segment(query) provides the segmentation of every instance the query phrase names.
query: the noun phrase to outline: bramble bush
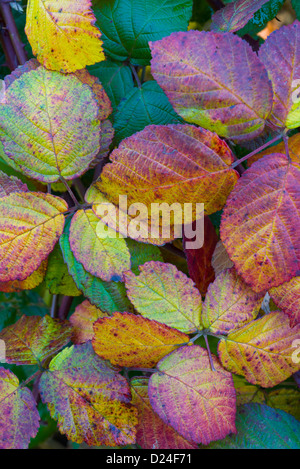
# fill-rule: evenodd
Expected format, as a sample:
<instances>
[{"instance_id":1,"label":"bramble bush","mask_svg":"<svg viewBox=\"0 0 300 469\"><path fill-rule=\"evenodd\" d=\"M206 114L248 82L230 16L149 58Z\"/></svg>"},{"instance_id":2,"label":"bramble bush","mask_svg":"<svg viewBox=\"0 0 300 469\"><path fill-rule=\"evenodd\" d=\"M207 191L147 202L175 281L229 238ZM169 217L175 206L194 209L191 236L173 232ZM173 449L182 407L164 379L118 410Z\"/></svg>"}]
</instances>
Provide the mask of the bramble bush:
<instances>
[{"instance_id":1,"label":"bramble bush","mask_svg":"<svg viewBox=\"0 0 300 469\"><path fill-rule=\"evenodd\" d=\"M33 0L18 2L0 1L2 81L0 96L0 292L0 447L5 449L46 447L50 437L64 435L73 449L85 444L98 447L157 449L272 448L299 448L300 292L300 96L300 24L298 20L271 33L265 41L256 36L282 7L284 1L100 0ZM175 210L168 226L161 210L158 220L158 236L152 236L153 220L148 211L155 207ZM194 208L178 225L177 215L183 205ZM205 235L202 247L190 242L200 236L201 225ZM299 2L291 2L300 20ZM196 209L197 204L204 204L204 217Z\"/></svg>"}]
</instances>

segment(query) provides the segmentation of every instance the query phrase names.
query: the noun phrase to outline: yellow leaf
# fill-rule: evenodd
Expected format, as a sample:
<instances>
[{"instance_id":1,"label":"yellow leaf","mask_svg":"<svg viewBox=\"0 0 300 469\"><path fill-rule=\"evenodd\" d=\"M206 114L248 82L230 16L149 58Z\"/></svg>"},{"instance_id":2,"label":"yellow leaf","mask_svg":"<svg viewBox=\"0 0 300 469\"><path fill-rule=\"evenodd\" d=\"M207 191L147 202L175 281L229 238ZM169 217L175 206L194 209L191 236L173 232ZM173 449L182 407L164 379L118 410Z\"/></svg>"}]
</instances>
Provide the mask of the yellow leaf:
<instances>
[{"instance_id":1,"label":"yellow leaf","mask_svg":"<svg viewBox=\"0 0 300 469\"><path fill-rule=\"evenodd\" d=\"M91 8L91 0L59 0L55 2L47 0L28 0L27 14L25 31L32 48L33 53L42 64L49 69L64 72L71 72L82 69L88 66L106 59L102 48L101 33L95 25L95 17Z\"/></svg>"}]
</instances>

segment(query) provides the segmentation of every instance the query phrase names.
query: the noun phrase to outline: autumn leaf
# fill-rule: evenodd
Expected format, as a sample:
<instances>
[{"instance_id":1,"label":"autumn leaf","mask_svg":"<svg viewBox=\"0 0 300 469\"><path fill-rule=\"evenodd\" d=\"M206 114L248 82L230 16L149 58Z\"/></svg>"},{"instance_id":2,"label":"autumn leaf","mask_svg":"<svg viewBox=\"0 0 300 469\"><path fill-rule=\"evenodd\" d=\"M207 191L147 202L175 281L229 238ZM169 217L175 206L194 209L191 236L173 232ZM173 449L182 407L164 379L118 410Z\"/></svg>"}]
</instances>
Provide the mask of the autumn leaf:
<instances>
[{"instance_id":1,"label":"autumn leaf","mask_svg":"<svg viewBox=\"0 0 300 469\"><path fill-rule=\"evenodd\" d=\"M236 397L231 374L225 371L213 355L214 372L210 368L210 363L207 351L196 345L182 347L161 360L157 366L158 372L152 374L149 383L149 399L154 410L165 423L172 426L178 433L191 442L207 444L215 440L221 439L230 433L235 433L235 407Z\"/></svg>"},{"instance_id":2,"label":"autumn leaf","mask_svg":"<svg viewBox=\"0 0 300 469\"><path fill-rule=\"evenodd\" d=\"M137 428L136 444L138 444L143 449L196 449L199 447L195 444L188 441L176 432L171 426L164 423L153 410L149 400L148 391L149 378L133 378L130 383L131 384L132 398L133 405L138 409L139 421Z\"/></svg>"},{"instance_id":3,"label":"autumn leaf","mask_svg":"<svg viewBox=\"0 0 300 469\"><path fill-rule=\"evenodd\" d=\"M72 179L84 173L93 159L99 153L101 129L98 118L99 110L95 96L90 86L83 84L75 75L65 75L40 68L25 73L11 84L7 91L7 104L1 105L0 124L0 134L5 154L11 159L24 174L48 183L58 181L62 176L66 179Z\"/></svg>"},{"instance_id":4,"label":"autumn leaf","mask_svg":"<svg viewBox=\"0 0 300 469\"><path fill-rule=\"evenodd\" d=\"M254 2L250 0L237 0L229 3L219 10L215 12L212 18L211 30L219 32L234 32L238 30L243 28L253 16L255 12L259 10L269 0L259 0Z\"/></svg>"},{"instance_id":5,"label":"autumn leaf","mask_svg":"<svg viewBox=\"0 0 300 469\"><path fill-rule=\"evenodd\" d=\"M241 327L256 318L260 308L264 294L255 293L237 274L234 268L223 270L217 277L214 282L209 285L203 306L201 315L201 319L203 326L215 334L227 334Z\"/></svg>"},{"instance_id":6,"label":"autumn leaf","mask_svg":"<svg viewBox=\"0 0 300 469\"><path fill-rule=\"evenodd\" d=\"M108 316L107 314L102 312L101 310L94 305L91 304L88 300L84 300L83 302L76 306L74 313L70 316L69 320L72 326L73 326L72 341L75 344L79 344L84 343L92 339L94 335L93 324L97 319Z\"/></svg>"},{"instance_id":7,"label":"autumn leaf","mask_svg":"<svg viewBox=\"0 0 300 469\"><path fill-rule=\"evenodd\" d=\"M39 428L39 423L40 417L36 406L36 402L31 391L27 387L20 387L18 378L9 370L0 367L0 449L27 449L31 438L35 436Z\"/></svg>"},{"instance_id":8,"label":"autumn leaf","mask_svg":"<svg viewBox=\"0 0 300 469\"><path fill-rule=\"evenodd\" d=\"M14 192L28 192L28 190L27 185L22 182L21 180L14 176L10 176L6 175L3 171L0 171L0 198L8 195Z\"/></svg>"},{"instance_id":9,"label":"autumn leaf","mask_svg":"<svg viewBox=\"0 0 300 469\"><path fill-rule=\"evenodd\" d=\"M23 280L15 280L4 282L0 282L0 292L19 292L23 290L30 290L40 285L44 278L47 270L48 260L46 259L41 263L40 267L27 277Z\"/></svg>"},{"instance_id":10,"label":"autumn leaf","mask_svg":"<svg viewBox=\"0 0 300 469\"><path fill-rule=\"evenodd\" d=\"M107 237L102 237L98 236L98 231L99 225L104 225L95 215L91 209L86 210L78 210L72 219L70 230L70 245L75 257L83 266L88 272L99 277L103 280L108 281L120 281L124 272L130 268L130 254L124 239L117 237L115 232L111 228L107 233Z\"/></svg>"},{"instance_id":11,"label":"autumn leaf","mask_svg":"<svg viewBox=\"0 0 300 469\"><path fill-rule=\"evenodd\" d=\"M288 316L279 311L268 313L263 317L248 324L236 331L232 332L225 338L221 339L218 346L218 355L223 366L228 370L239 375L245 376L248 381L253 384L258 384L265 388L275 386L283 381L300 369L300 364L295 363L292 356L294 351L293 341L299 338L300 329L300 325L290 328Z\"/></svg>"},{"instance_id":12,"label":"autumn leaf","mask_svg":"<svg viewBox=\"0 0 300 469\"><path fill-rule=\"evenodd\" d=\"M218 237L209 216L204 216L204 228L203 233L204 243L201 248L187 248L187 242L196 241L197 236L200 236L199 230L198 233L194 222L192 228L196 234L194 238L189 241L186 237L184 233L183 237L183 242L189 273L190 276L195 283L201 294L205 296L209 284L215 280L215 273L211 263L213 254L218 241Z\"/></svg>"},{"instance_id":13,"label":"autumn leaf","mask_svg":"<svg viewBox=\"0 0 300 469\"><path fill-rule=\"evenodd\" d=\"M232 33L220 33L193 30L186 32L176 32L156 42L149 42L152 54L151 71L155 79L167 95L176 112L187 121L216 132L220 136L226 137L239 142L245 140L253 139L263 131L266 120L272 108L272 88L267 75L267 71L254 52L249 44Z\"/></svg>"},{"instance_id":14,"label":"autumn leaf","mask_svg":"<svg viewBox=\"0 0 300 469\"><path fill-rule=\"evenodd\" d=\"M56 70L67 73L82 69L89 65L99 62L105 59L102 47L101 34L97 27L94 25L96 20L91 7L91 0L85 0L76 1L72 0L59 0L54 3L49 2L45 0L29 0L27 8L27 14L25 31L32 48L33 53L44 66L52 70Z\"/></svg>"},{"instance_id":15,"label":"autumn leaf","mask_svg":"<svg viewBox=\"0 0 300 469\"><path fill-rule=\"evenodd\" d=\"M142 367L151 368L155 366L160 359L181 345L189 342L189 336L164 324L136 315L124 312L124 313L115 312L112 317L106 318L100 318L93 324L94 334L92 341L93 347L97 355L104 359L108 359L112 364L124 367Z\"/></svg>"},{"instance_id":16,"label":"autumn leaf","mask_svg":"<svg viewBox=\"0 0 300 469\"><path fill-rule=\"evenodd\" d=\"M72 331L72 327L68 321L63 321L54 319L47 315L43 317L35 316L27 316L23 315L17 322L3 329L0 333L0 339L4 341L6 345L6 362L20 365L24 364L26 365L41 364L44 360L57 352L65 346L70 340Z\"/></svg>"},{"instance_id":17,"label":"autumn leaf","mask_svg":"<svg viewBox=\"0 0 300 469\"><path fill-rule=\"evenodd\" d=\"M117 446L135 443L137 416L137 411L130 403L131 398L129 386L125 378L118 373L107 361L102 360L94 354L91 344L89 342L82 345L74 345L65 349L53 358L47 371L41 376L39 387L42 400L47 403L51 416L58 421L60 432L66 434L69 439L77 443L85 442L90 445L98 445Z\"/></svg>"},{"instance_id":18,"label":"autumn leaf","mask_svg":"<svg viewBox=\"0 0 300 469\"><path fill-rule=\"evenodd\" d=\"M139 217L141 228L135 232L126 227L129 236L139 240L157 244L162 244L167 241L174 238L174 231L182 226L182 203L194 203L192 215L185 214L186 218L185 223L189 223L199 217L195 211L195 203L203 203L207 214L212 213L222 208L228 195L236 183L239 175L229 167L233 161L233 156L227 144L215 134L194 126L193 125L148 126L142 131L124 140L110 155L111 163L105 165L100 177L91 187L86 196L86 201L93 204L93 210L100 218L98 207L102 208L103 204L111 202L114 206L119 206L119 194L127 197L127 205L137 204L145 204L148 213L142 213ZM168 203L175 214L174 219L170 221L171 229L166 222L160 220L155 224L152 211L155 204ZM153 226L148 230L148 220L151 208L151 222L155 229L164 228L153 234ZM124 209L119 208L124 218ZM103 222L109 223L107 216Z\"/></svg>"},{"instance_id":19,"label":"autumn leaf","mask_svg":"<svg viewBox=\"0 0 300 469\"><path fill-rule=\"evenodd\" d=\"M48 194L29 192L16 192L7 196L0 198L0 208L1 212L0 225L1 234L0 235L0 281L23 280L36 271L52 250L63 230L64 224L64 218L63 214L68 208L66 202L58 197Z\"/></svg>"},{"instance_id":20,"label":"autumn leaf","mask_svg":"<svg viewBox=\"0 0 300 469\"><path fill-rule=\"evenodd\" d=\"M230 259L224 245L222 241L218 241L218 242L213 253L211 262L215 273L215 276L219 275L223 270L231 268L234 264L233 263Z\"/></svg>"},{"instance_id":21,"label":"autumn leaf","mask_svg":"<svg viewBox=\"0 0 300 469\"><path fill-rule=\"evenodd\" d=\"M295 128L299 126L300 122L300 117L299 100L297 96L300 90L300 84L299 80L300 74L300 54L299 50L300 42L300 22L296 20L290 25L285 25L267 37L266 41L261 46L259 52L259 58L265 66L272 82L274 93L274 99L272 111L270 119L273 124L282 128Z\"/></svg>"},{"instance_id":22,"label":"autumn leaf","mask_svg":"<svg viewBox=\"0 0 300 469\"><path fill-rule=\"evenodd\" d=\"M300 133L298 133L293 135L288 138L288 144L289 154L290 158L295 165L300 167ZM284 141L281 142L268 148L258 153L247 159L247 166L249 167L256 161L262 158L266 155L279 153L284 154L286 153L286 145Z\"/></svg>"},{"instance_id":23,"label":"autumn leaf","mask_svg":"<svg viewBox=\"0 0 300 469\"><path fill-rule=\"evenodd\" d=\"M290 323L291 327L293 327L300 323L300 277L294 277L288 282L286 282L281 285L277 287L271 288L269 292L271 297L278 308L288 315L290 319Z\"/></svg>"},{"instance_id":24,"label":"autumn leaf","mask_svg":"<svg viewBox=\"0 0 300 469\"><path fill-rule=\"evenodd\" d=\"M223 212L220 232L222 241L239 274L256 292L264 291L288 281L300 271L300 239L298 235L299 231L300 193L300 169L282 154L271 154L256 162L247 170L246 170L229 196Z\"/></svg>"},{"instance_id":25,"label":"autumn leaf","mask_svg":"<svg viewBox=\"0 0 300 469\"><path fill-rule=\"evenodd\" d=\"M200 317L202 306L202 301L201 296L195 285L191 279L177 269L174 265L160 262L152 262L150 261L139 267L140 273L137 277L130 270L124 274L125 284L128 296L138 312L143 316L149 319L157 321L186 333L191 333L203 328L200 324Z\"/></svg>"}]
</instances>

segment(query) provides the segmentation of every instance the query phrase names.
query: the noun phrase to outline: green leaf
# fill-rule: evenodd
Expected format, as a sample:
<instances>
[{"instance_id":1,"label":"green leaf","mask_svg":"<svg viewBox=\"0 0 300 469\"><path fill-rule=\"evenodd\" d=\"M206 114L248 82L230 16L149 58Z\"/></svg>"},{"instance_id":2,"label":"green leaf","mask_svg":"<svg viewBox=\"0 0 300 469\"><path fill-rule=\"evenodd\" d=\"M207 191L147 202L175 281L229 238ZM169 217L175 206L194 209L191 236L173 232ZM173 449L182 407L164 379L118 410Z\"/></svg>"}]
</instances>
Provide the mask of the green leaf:
<instances>
[{"instance_id":1,"label":"green leaf","mask_svg":"<svg viewBox=\"0 0 300 469\"><path fill-rule=\"evenodd\" d=\"M299 0L291 0L292 6L295 11L297 17L300 21L300 5Z\"/></svg>"},{"instance_id":2,"label":"green leaf","mask_svg":"<svg viewBox=\"0 0 300 469\"><path fill-rule=\"evenodd\" d=\"M0 330L16 322L23 314L30 315L36 315L43 316L48 313L49 308L45 304L40 296L34 291L21 291L23 292L10 293L6 293L0 292Z\"/></svg>"},{"instance_id":3,"label":"green leaf","mask_svg":"<svg viewBox=\"0 0 300 469\"><path fill-rule=\"evenodd\" d=\"M117 143L137 132L142 130L147 126L151 124L163 125L180 123L184 122L173 109L167 97L159 85L154 81L148 81L139 88L134 88L118 106L115 116L114 126L116 133L115 139Z\"/></svg>"},{"instance_id":4,"label":"green leaf","mask_svg":"<svg viewBox=\"0 0 300 469\"><path fill-rule=\"evenodd\" d=\"M255 403L247 404L238 408L236 423L237 434L229 436L222 440L209 445L206 449L300 449L300 423L292 416L281 410L273 409L266 405Z\"/></svg>"},{"instance_id":5,"label":"green leaf","mask_svg":"<svg viewBox=\"0 0 300 469\"><path fill-rule=\"evenodd\" d=\"M280 9L284 3L285 0L269 0L266 4L261 7L258 11L254 13L253 18L241 29L236 33L241 37L247 34L255 37L259 31L265 28L268 22L274 19Z\"/></svg>"},{"instance_id":6,"label":"green leaf","mask_svg":"<svg viewBox=\"0 0 300 469\"><path fill-rule=\"evenodd\" d=\"M98 78L103 86L111 102L112 106L115 112L118 105L123 98L133 89L134 85L132 74L130 67L124 63L120 62L114 62L108 59L92 66L88 67L90 73Z\"/></svg>"},{"instance_id":7,"label":"green leaf","mask_svg":"<svg viewBox=\"0 0 300 469\"><path fill-rule=\"evenodd\" d=\"M46 285L49 290L51 294L60 294L68 296L77 296L81 295L81 291L77 288L75 283L71 275L69 274L67 265L64 261L60 246L57 243L55 247L51 253L48 259L48 266L45 278Z\"/></svg>"},{"instance_id":8,"label":"green leaf","mask_svg":"<svg viewBox=\"0 0 300 469\"><path fill-rule=\"evenodd\" d=\"M96 306L104 312L110 314L116 311L131 311L132 307L126 295L126 292L124 284L120 282L107 282L87 272L81 263L77 261L70 247L69 234L71 220L70 218L66 220L64 231L59 241L63 253L64 259L68 267L69 272L73 279L78 289L83 292L86 298L88 298L91 303Z\"/></svg>"},{"instance_id":9,"label":"green leaf","mask_svg":"<svg viewBox=\"0 0 300 469\"><path fill-rule=\"evenodd\" d=\"M143 0L112 0L108 1L98 0L93 0L93 9L97 20L96 23L102 33L101 39L104 43L104 49L107 55L116 60L124 61L128 58L134 65L148 65L151 57L148 41L155 41L175 31L182 31L187 30L188 24L192 14L192 0L153 0L146 2Z\"/></svg>"}]
</instances>

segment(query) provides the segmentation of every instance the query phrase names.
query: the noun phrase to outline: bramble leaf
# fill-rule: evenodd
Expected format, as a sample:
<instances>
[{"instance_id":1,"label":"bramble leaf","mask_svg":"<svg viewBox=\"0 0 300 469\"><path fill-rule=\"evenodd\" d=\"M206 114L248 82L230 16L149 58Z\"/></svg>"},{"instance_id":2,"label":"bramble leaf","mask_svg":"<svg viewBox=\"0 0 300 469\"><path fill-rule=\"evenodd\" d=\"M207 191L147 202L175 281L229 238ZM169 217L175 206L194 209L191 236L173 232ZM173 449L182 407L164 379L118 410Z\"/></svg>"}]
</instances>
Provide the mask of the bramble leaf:
<instances>
[{"instance_id":1,"label":"bramble leaf","mask_svg":"<svg viewBox=\"0 0 300 469\"><path fill-rule=\"evenodd\" d=\"M91 209L86 210L80 210L73 216L70 228L70 245L73 253L78 262L81 262L85 269L90 273L106 281L120 281L124 271L130 269L130 254L124 239L114 236L113 230L108 227L108 236L103 238L98 235L98 225L104 225L95 215Z\"/></svg>"},{"instance_id":2,"label":"bramble leaf","mask_svg":"<svg viewBox=\"0 0 300 469\"><path fill-rule=\"evenodd\" d=\"M217 11L212 17L211 30L219 32L234 32L244 27L253 16L255 12L259 10L268 0L259 0L254 2L250 0L237 0L227 4L225 7Z\"/></svg>"},{"instance_id":3,"label":"bramble leaf","mask_svg":"<svg viewBox=\"0 0 300 469\"><path fill-rule=\"evenodd\" d=\"M105 313L110 314L116 311L126 311L131 310L131 305L126 295L126 292L124 284L120 282L107 282L98 277L87 272L81 263L77 261L70 247L69 234L71 219L67 219L66 222L64 232L60 239L60 245L63 253L64 259L67 264L70 275L72 275L78 289L83 292L86 298L88 298L91 303L99 308Z\"/></svg>"},{"instance_id":4,"label":"bramble leaf","mask_svg":"<svg viewBox=\"0 0 300 469\"><path fill-rule=\"evenodd\" d=\"M0 367L0 449L27 449L31 438L35 436L39 428L39 423L40 417L36 406L36 402L31 391L25 387L20 387L18 378L9 370Z\"/></svg>"},{"instance_id":5,"label":"bramble leaf","mask_svg":"<svg viewBox=\"0 0 300 469\"><path fill-rule=\"evenodd\" d=\"M46 274L45 278L45 282L48 289L51 294L60 294L68 296L81 296L81 291L77 288L71 275L69 274L67 266L64 262L63 256L59 244L56 244L53 250L50 254L48 260L48 265Z\"/></svg>"},{"instance_id":6,"label":"bramble leaf","mask_svg":"<svg viewBox=\"0 0 300 469\"><path fill-rule=\"evenodd\" d=\"M1 106L0 123L0 134L5 153L26 175L48 183L58 181L61 176L67 179L72 179L84 173L93 159L100 150L100 138L101 132L100 123L98 119L99 109L96 98L90 86L84 84L74 75L65 75L40 68L25 73L11 84L6 93L7 103Z\"/></svg>"},{"instance_id":7,"label":"bramble leaf","mask_svg":"<svg viewBox=\"0 0 300 469\"><path fill-rule=\"evenodd\" d=\"M266 120L272 108L272 88L268 78L266 69L248 43L232 33L218 33L192 30L187 32L174 33L167 37L150 45L152 53L151 70L154 77L165 92L176 112L187 121L216 132L220 136L226 137L238 141L253 139L263 131Z\"/></svg>"},{"instance_id":8,"label":"bramble leaf","mask_svg":"<svg viewBox=\"0 0 300 469\"><path fill-rule=\"evenodd\" d=\"M288 282L286 282L281 285L277 287L271 288L269 292L271 297L278 308L288 315L290 319L291 328L300 323L300 277L294 277Z\"/></svg>"},{"instance_id":9,"label":"bramble leaf","mask_svg":"<svg viewBox=\"0 0 300 469\"><path fill-rule=\"evenodd\" d=\"M143 449L197 449L197 445L188 441L180 435L170 426L163 422L153 410L149 401L148 390L149 378L133 378L131 381L132 401L138 410L139 418L137 429L136 443Z\"/></svg>"},{"instance_id":10,"label":"bramble leaf","mask_svg":"<svg viewBox=\"0 0 300 469\"><path fill-rule=\"evenodd\" d=\"M219 241L216 246L212 257L212 261L211 262L215 272L215 276L219 275L223 270L231 268L234 264L233 263L230 259L224 245L221 240Z\"/></svg>"},{"instance_id":11,"label":"bramble leaf","mask_svg":"<svg viewBox=\"0 0 300 469\"><path fill-rule=\"evenodd\" d=\"M6 196L14 192L28 192L28 189L26 184L25 184L15 176L10 176L6 175L3 171L0 170L0 198L4 196Z\"/></svg>"},{"instance_id":12,"label":"bramble leaf","mask_svg":"<svg viewBox=\"0 0 300 469\"><path fill-rule=\"evenodd\" d=\"M47 315L43 317L35 316L27 316L23 315L17 322L7 327L0 332L0 338L6 343L6 362L21 365L30 365L41 364L44 360L57 352L65 346L70 340L72 331L72 327L68 321L62 321L54 319Z\"/></svg>"},{"instance_id":13,"label":"bramble leaf","mask_svg":"<svg viewBox=\"0 0 300 469\"><path fill-rule=\"evenodd\" d=\"M264 295L264 294L255 293L237 274L234 268L223 270L217 277L214 282L209 285L203 306L201 315L201 319L203 326L215 334L227 334L241 327L255 319L259 311Z\"/></svg>"},{"instance_id":14,"label":"bramble leaf","mask_svg":"<svg viewBox=\"0 0 300 469\"><path fill-rule=\"evenodd\" d=\"M155 40L160 39L174 31L186 30L192 14L192 0L152 0L146 3L142 0L112 0L105 2L98 0L94 0L93 4L95 15L97 19L97 24L101 30L104 49L107 55L116 60L123 61L129 59L131 63L138 65L146 65L149 63L151 56L148 44L150 40Z\"/></svg>"},{"instance_id":15,"label":"bramble leaf","mask_svg":"<svg viewBox=\"0 0 300 469\"><path fill-rule=\"evenodd\" d=\"M57 70L63 72L71 72L85 68L86 65L90 65L105 59L102 48L101 33L94 24L96 20L91 7L91 0L85 0L76 1L72 0L59 0L54 3L43 0L29 0L27 8L27 14L25 31L32 48L33 53L44 66L52 70Z\"/></svg>"},{"instance_id":16,"label":"bramble leaf","mask_svg":"<svg viewBox=\"0 0 300 469\"><path fill-rule=\"evenodd\" d=\"M263 387L272 387L280 383L300 369L300 363L296 363L293 359L293 353L295 349L293 346L293 341L299 338L300 330L300 324L291 329L289 323L289 319L284 313L278 311L272 312L257 320L251 322L240 329L231 333L225 338L221 339L218 346L218 355L223 366L228 370L239 375L245 376L248 381L253 384L258 384Z\"/></svg>"},{"instance_id":17,"label":"bramble leaf","mask_svg":"<svg viewBox=\"0 0 300 469\"><path fill-rule=\"evenodd\" d=\"M142 367L151 368L155 366L159 360L182 344L189 342L189 336L164 324L136 315L128 313L121 313L115 312L112 317L99 319L93 324L94 334L92 342L95 353L104 359L108 359L112 364L124 367Z\"/></svg>"},{"instance_id":18,"label":"bramble leaf","mask_svg":"<svg viewBox=\"0 0 300 469\"><path fill-rule=\"evenodd\" d=\"M116 143L118 144L122 140L142 130L147 126L153 124L162 125L182 123L182 119L176 114L167 98L165 94L156 81L149 81L142 84L140 88L133 88L120 103L114 117L114 126L116 133Z\"/></svg>"},{"instance_id":19,"label":"bramble leaf","mask_svg":"<svg viewBox=\"0 0 300 469\"><path fill-rule=\"evenodd\" d=\"M40 267L27 277L23 280L15 280L4 282L0 282L0 292L19 292L23 290L30 290L34 288L39 285L43 280L45 276L48 263L47 259L41 263Z\"/></svg>"},{"instance_id":20,"label":"bramble leaf","mask_svg":"<svg viewBox=\"0 0 300 469\"><path fill-rule=\"evenodd\" d=\"M140 273L137 277L131 271L124 274L127 295L139 313L146 318L157 321L186 333L191 333L203 328L200 324L200 317L202 306L202 301L201 296L195 285L191 279L177 269L174 265L160 262L152 262L150 261L139 267Z\"/></svg>"},{"instance_id":21,"label":"bramble leaf","mask_svg":"<svg viewBox=\"0 0 300 469\"><path fill-rule=\"evenodd\" d=\"M87 300L85 300L75 308L75 312L70 316L69 320L72 326L73 326L72 341L75 344L79 344L84 343L92 339L94 335L93 324L97 319L108 316L107 314L102 312L100 309L93 305Z\"/></svg>"},{"instance_id":22,"label":"bramble leaf","mask_svg":"<svg viewBox=\"0 0 300 469\"><path fill-rule=\"evenodd\" d=\"M63 230L64 224L64 218L63 214L68 208L66 202L58 197L48 194L29 192L16 193L0 198L0 208L1 212L0 225L0 281L23 280L36 271L52 250Z\"/></svg>"},{"instance_id":23,"label":"bramble leaf","mask_svg":"<svg viewBox=\"0 0 300 469\"><path fill-rule=\"evenodd\" d=\"M300 89L300 54L299 50L300 46L300 22L296 20L293 24L284 26L269 36L259 50L259 58L265 66L272 82L274 93L274 99L272 111L270 119L274 124L282 128L294 128L300 126L300 109L298 96Z\"/></svg>"},{"instance_id":24,"label":"bramble leaf","mask_svg":"<svg viewBox=\"0 0 300 469\"><path fill-rule=\"evenodd\" d=\"M223 438L230 433L235 433L235 407L236 399L232 375L223 369L216 357L212 356L215 371L211 370L207 351L196 345L182 347L161 360L157 366L159 371L151 376L149 383L149 399L154 410L165 423L172 426L178 433L191 442L207 444L212 441Z\"/></svg>"},{"instance_id":25,"label":"bramble leaf","mask_svg":"<svg viewBox=\"0 0 300 469\"><path fill-rule=\"evenodd\" d=\"M300 271L300 240L299 236L300 204L300 170L298 166L289 161L284 154L270 154L256 162L244 173L229 196L223 212L220 232L222 241L239 274L256 292L264 291L288 281Z\"/></svg>"},{"instance_id":26,"label":"bramble leaf","mask_svg":"<svg viewBox=\"0 0 300 469\"><path fill-rule=\"evenodd\" d=\"M193 211L190 218L186 213L185 223L189 223L197 218L195 206L199 201L204 204L206 213L212 213L222 208L230 192L236 183L238 176L237 172L231 169L230 165L233 161L233 156L227 144L216 135L207 130L188 125L148 126L142 131L122 141L118 148L113 151L110 156L111 163L105 166L98 180L91 186L86 197L86 202L94 204L93 209L100 218L98 207L102 208L104 203L108 201L118 207L120 194L127 197L128 206L144 203L148 212L142 211L138 222L142 225L141 230L133 230L132 222L139 223L133 218L127 217L120 207L129 236L139 240L157 244L162 244L175 237L182 224L182 204L187 203L193 204ZM169 203L176 214L170 224L160 220L154 224L156 214L152 212L154 204ZM148 226L150 220L149 208L151 211L151 231Z\"/></svg>"},{"instance_id":27,"label":"bramble leaf","mask_svg":"<svg viewBox=\"0 0 300 469\"><path fill-rule=\"evenodd\" d=\"M300 443L299 435L300 427L300 423L293 417L282 410L274 409L262 404L254 403L252 404L247 404L238 408L237 413L236 425L237 431L236 435L227 436L224 440L213 443L206 448L208 449L300 449Z\"/></svg>"},{"instance_id":28,"label":"bramble leaf","mask_svg":"<svg viewBox=\"0 0 300 469\"><path fill-rule=\"evenodd\" d=\"M130 444L135 442L135 427L137 423L137 411L130 403L131 398L129 386L125 378L118 373L107 361L102 360L94 354L91 344L89 342L82 345L76 345L65 349L57 355L51 362L48 370L42 374L39 384L41 398L47 405L53 419L57 419L60 431L73 441L79 443L85 442L90 445L103 445L114 446Z\"/></svg>"}]
</instances>

